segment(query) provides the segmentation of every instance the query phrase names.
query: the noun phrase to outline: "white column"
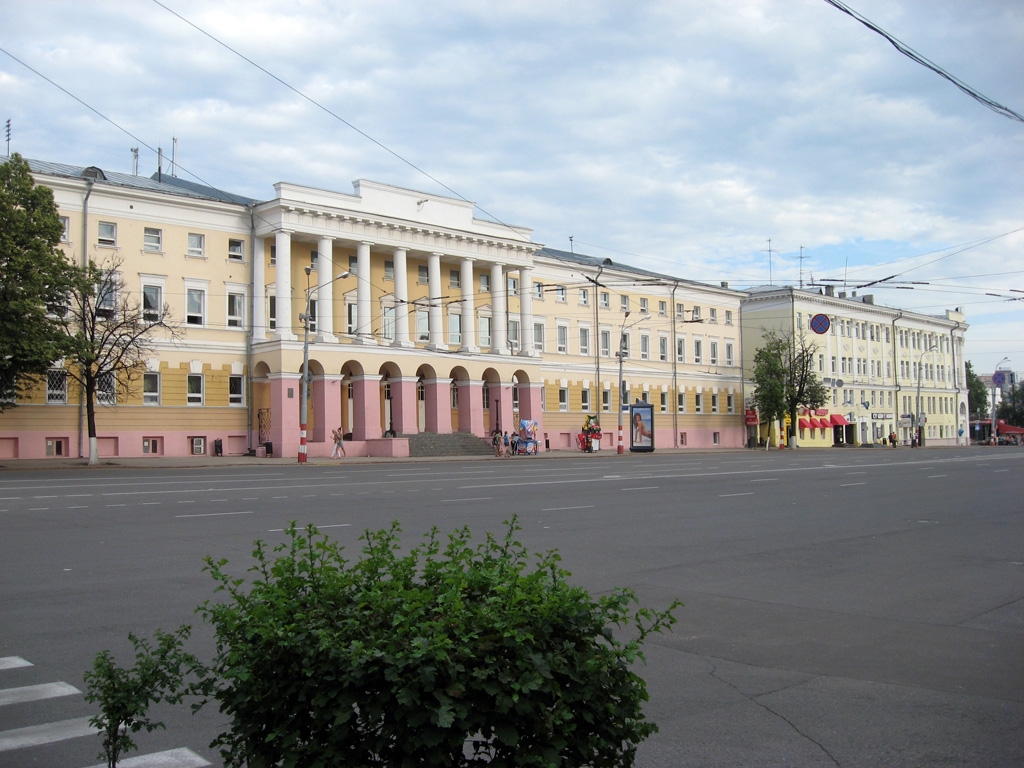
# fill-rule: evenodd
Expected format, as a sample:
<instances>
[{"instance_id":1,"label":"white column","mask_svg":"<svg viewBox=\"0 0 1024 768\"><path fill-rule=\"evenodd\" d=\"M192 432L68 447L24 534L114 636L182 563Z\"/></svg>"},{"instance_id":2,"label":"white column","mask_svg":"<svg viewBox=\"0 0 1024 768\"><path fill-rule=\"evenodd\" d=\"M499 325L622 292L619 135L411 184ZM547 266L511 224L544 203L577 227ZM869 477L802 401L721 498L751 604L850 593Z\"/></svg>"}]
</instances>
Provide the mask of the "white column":
<instances>
[{"instance_id":1,"label":"white column","mask_svg":"<svg viewBox=\"0 0 1024 768\"><path fill-rule=\"evenodd\" d=\"M394 269L395 314L396 332L394 346L407 347L413 346L410 337L408 291L407 250L403 248L396 248L393 255Z\"/></svg>"},{"instance_id":2,"label":"white column","mask_svg":"<svg viewBox=\"0 0 1024 768\"><path fill-rule=\"evenodd\" d=\"M443 317L441 303L441 288L440 261L441 253L431 253L428 258L428 294L429 302L428 315L429 337L429 349L441 349L445 347L444 340Z\"/></svg>"},{"instance_id":3,"label":"white column","mask_svg":"<svg viewBox=\"0 0 1024 768\"><path fill-rule=\"evenodd\" d=\"M253 274L252 307L253 341L258 342L266 340L266 291L265 268L265 248L263 236L256 236L253 245Z\"/></svg>"},{"instance_id":4,"label":"white column","mask_svg":"<svg viewBox=\"0 0 1024 768\"><path fill-rule=\"evenodd\" d=\"M370 275L371 267L370 242L360 242L357 246L357 318L356 330L358 341L363 344L372 344L376 343L372 333L371 300L371 292Z\"/></svg>"},{"instance_id":5,"label":"white column","mask_svg":"<svg viewBox=\"0 0 1024 768\"><path fill-rule=\"evenodd\" d=\"M317 263L318 267L317 314L317 340L322 341L336 341L333 328L334 314L333 287L334 274L333 253L333 238L323 237L319 239L317 251L318 255Z\"/></svg>"},{"instance_id":6,"label":"white column","mask_svg":"<svg viewBox=\"0 0 1024 768\"><path fill-rule=\"evenodd\" d=\"M473 258L463 258L460 265L460 273L462 321L462 343L459 351L471 353L479 352L479 348L475 334L475 311Z\"/></svg>"},{"instance_id":7,"label":"white column","mask_svg":"<svg viewBox=\"0 0 1024 768\"><path fill-rule=\"evenodd\" d=\"M492 316L491 323L492 343L491 352L501 355L508 355L510 351L508 347L506 310L507 282L503 269L503 264L496 263L491 265Z\"/></svg>"},{"instance_id":8,"label":"white column","mask_svg":"<svg viewBox=\"0 0 1024 768\"><path fill-rule=\"evenodd\" d=\"M534 348L532 300L533 293L532 282L532 268L522 266L519 271L520 277L519 293L520 297L520 342L521 348L520 355L527 356L537 356Z\"/></svg>"},{"instance_id":9,"label":"white column","mask_svg":"<svg viewBox=\"0 0 1024 768\"><path fill-rule=\"evenodd\" d=\"M296 337L293 331L295 319L292 312L291 248L291 232L285 230L277 231L275 238L276 254L276 281L277 337L284 340L294 340Z\"/></svg>"}]
</instances>

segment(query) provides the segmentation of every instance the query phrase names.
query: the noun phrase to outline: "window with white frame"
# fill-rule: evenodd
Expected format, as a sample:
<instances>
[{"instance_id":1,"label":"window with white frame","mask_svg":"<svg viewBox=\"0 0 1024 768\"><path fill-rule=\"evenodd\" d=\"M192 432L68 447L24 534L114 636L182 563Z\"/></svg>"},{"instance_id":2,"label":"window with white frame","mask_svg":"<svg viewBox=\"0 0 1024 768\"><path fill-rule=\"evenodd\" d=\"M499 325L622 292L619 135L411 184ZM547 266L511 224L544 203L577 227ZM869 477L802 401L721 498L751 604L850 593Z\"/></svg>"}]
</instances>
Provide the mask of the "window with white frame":
<instances>
[{"instance_id":1,"label":"window with white frame","mask_svg":"<svg viewBox=\"0 0 1024 768\"><path fill-rule=\"evenodd\" d=\"M314 249L310 251L310 267L312 271L317 271L319 266L319 255L318 251Z\"/></svg>"},{"instance_id":2,"label":"window with white frame","mask_svg":"<svg viewBox=\"0 0 1024 768\"><path fill-rule=\"evenodd\" d=\"M187 253L188 257L196 257L201 258L205 257L205 235L197 233L189 233L187 241L188 242Z\"/></svg>"},{"instance_id":3,"label":"window with white frame","mask_svg":"<svg viewBox=\"0 0 1024 768\"><path fill-rule=\"evenodd\" d=\"M589 306L589 288L579 288L579 306Z\"/></svg>"},{"instance_id":4,"label":"window with white frame","mask_svg":"<svg viewBox=\"0 0 1024 768\"><path fill-rule=\"evenodd\" d=\"M676 363L685 363L685 338L677 338L676 345Z\"/></svg>"},{"instance_id":5,"label":"window with white frame","mask_svg":"<svg viewBox=\"0 0 1024 768\"><path fill-rule=\"evenodd\" d=\"M157 372L145 372L143 375L143 405L160 405L160 374Z\"/></svg>"},{"instance_id":6,"label":"window with white frame","mask_svg":"<svg viewBox=\"0 0 1024 768\"><path fill-rule=\"evenodd\" d=\"M555 296L556 302L563 303L567 303L567 290L565 286L555 286Z\"/></svg>"},{"instance_id":7,"label":"window with white frame","mask_svg":"<svg viewBox=\"0 0 1024 768\"><path fill-rule=\"evenodd\" d=\"M733 316L731 310L725 310L725 325L733 325Z\"/></svg>"},{"instance_id":8,"label":"window with white frame","mask_svg":"<svg viewBox=\"0 0 1024 768\"><path fill-rule=\"evenodd\" d=\"M427 265L418 265L417 270L417 283L423 285L428 284L429 280L429 273Z\"/></svg>"},{"instance_id":9,"label":"window with white frame","mask_svg":"<svg viewBox=\"0 0 1024 768\"><path fill-rule=\"evenodd\" d=\"M639 302L641 314L649 314L649 303L647 298L640 298Z\"/></svg>"},{"instance_id":10,"label":"window with white frame","mask_svg":"<svg viewBox=\"0 0 1024 768\"><path fill-rule=\"evenodd\" d=\"M630 388L628 384L625 380L620 380L620 406L626 406L629 404L630 392Z\"/></svg>"},{"instance_id":11,"label":"window with white frame","mask_svg":"<svg viewBox=\"0 0 1024 768\"><path fill-rule=\"evenodd\" d=\"M348 259L349 263L348 270L351 276L356 276L358 273L358 255L349 255Z\"/></svg>"},{"instance_id":12,"label":"window with white frame","mask_svg":"<svg viewBox=\"0 0 1024 768\"><path fill-rule=\"evenodd\" d=\"M203 405L204 399L204 378L202 374L188 374L187 379L187 401L188 405Z\"/></svg>"},{"instance_id":13,"label":"window with white frame","mask_svg":"<svg viewBox=\"0 0 1024 768\"><path fill-rule=\"evenodd\" d=\"M535 299L540 300L544 300L544 286L542 282L535 281L533 284L533 294Z\"/></svg>"},{"instance_id":14,"label":"window with white frame","mask_svg":"<svg viewBox=\"0 0 1024 768\"><path fill-rule=\"evenodd\" d=\"M610 338L611 332L608 330L600 330L600 355L606 357L611 357L610 346Z\"/></svg>"},{"instance_id":15,"label":"window with white frame","mask_svg":"<svg viewBox=\"0 0 1024 768\"><path fill-rule=\"evenodd\" d=\"M96 403L106 405L113 405L116 401L116 380L113 371L104 371L97 376L96 383Z\"/></svg>"},{"instance_id":16,"label":"window with white frame","mask_svg":"<svg viewBox=\"0 0 1024 768\"><path fill-rule=\"evenodd\" d=\"M205 306L206 292L205 288L193 287L191 288L186 288L186 324L196 326L203 326L205 323Z\"/></svg>"},{"instance_id":17,"label":"window with white frame","mask_svg":"<svg viewBox=\"0 0 1024 768\"><path fill-rule=\"evenodd\" d=\"M227 295L227 327L242 328L245 326L245 292L237 289L233 290L229 288Z\"/></svg>"},{"instance_id":18,"label":"window with white frame","mask_svg":"<svg viewBox=\"0 0 1024 768\"><path fill-rule=\"evenodd\" d=\"M158 228L144 227L144 237L143 250L151 252L162 252L162 230Z\"/></svg>"},{"instance_id":19,"label":"window with white frame","mask_svg":"<svg viewBox=\"0 0 1024 768\"><path fill-rule=\"evenodd\" d=\"M606 309L610 308L610 292L600 292L600 297L599 304L600 308Z\"/></svg>"},{"instance_id":20,"label":"window with white frame","mask_svg":"<svg viewBox=\"0 0 1024 768\"><path fill-rule=\"evenodd\" d=\"M492 344L492 318L488 315L480 315L478 318L478 327L479 345L484 348L489 348Z\"/></svg>"},{"instance_id":21,"label":"window with white frame","mask_svg":"<svg viewBox=\"0 0 1024 768\"><path fill-rule=\"evenodd\" d=\"M650 360L650 337L646 334L641 334L640 339L640 356L642 360Z\"/></svg>"},{"instance_id":22,"label":"window with white frame","mask_svg":"<svg viewBox=\"0 0 1024 768\"><path fill-rule=\"evenodd\" d=\"M544 323L539 323L535 322L533 329L533 346L534 350L542 352L544 351L545 337L545 328Z\"/></svg>"},{"instance_id":23,"label":"window with white frame","mask_svg":"<svg viewBox=\"0 0 1024 768\"><path fill-rule=\"evenodd\" d=\"M702 360L702 340L696 339L693 342L693 360L694 364L701 364Z\"/></svg>"},{"instance_id":24,"label":"window with white frame","mask_svg":"<svg viewBox=\"0 0 1024 768\"><path fill-rule=\"evenodd\" d=\"M658 315L663 317L667 316L667 302L663 300L659 300L659 306Z\"/></svg>"},{"instance_id":25,"label":"window with white frame","mask_svg":"<svg viewBox=\"0 0 1024 768\"><path fill-rule=\"evenodd\" d=\"M449 307L449 345L462 344L462 321L461 314L454 312Z\"/></svg>"},{"instance_id":26,"label":"window with white frame","mask_svg":"<svg viewBox=\"0 0 1024 768\"><path fill-rule=\"evenodd\" d=\"M507 278L507 292L509 296L517 296L519 289L519 280L517 277L509 276Z\"/></svg>"},{"instance_id":27,"label":"window with white frame","mask_svg":"<svg viewBox=\"0 0 1024 768\"><path fill-rule=\"evenodd\" d=\"M663 362L667 361L668 357L669 339L665 336L659 336L659 360Z\"/></svg>"},{"instance_id":28,"label":"window with white frame","mask_svg":"<svg viewBox=\"0 0 1024 768\"><path fill-rule=\"evenodd\" d=\"M569 394L567 388L559 388L558 393L559 411L569 411Z\"/></svg>"},{"instance_id":29,"label":"window with white frame","mask_svg":"<svg viewBox=\"0 0 1024 768\"><path fill-rule=\"evenodd\" d=\"M117 223L99 221L98 226L98 245L106 247L116 247L117 243Z\"/></svg>"},{"instance_id":30,"label":"window with white frame","mask_svg":"<svg viewBox=\"0 0 1024 768\"><path fill-rule=\"evenodd\" d=\"M510 349L514 352L519 350L521 346L520 327L520 322L517 320L508 320L508 340Z\"/></svg>"},{"instance_id":31,"label":"window with white frame","mask_svg":"<svg viewBox=\"0 0 1024 768\"><path fill-rule=\"evenodd\" d=\"M713 307L709 309L709 322L712 323L717 324L718 320L717 313L717 308Z\"/></svg>"},{"instance_id":32,"label":"window with white frame","mask_svg":"<svg viewBox=\"0 0 1024 768\"><path fill-rule=\"evenodd\" d=\"M105 317L111 317L116 310L118 301L118 288L120 284L120 275L117 271L102 270L100 279L95 288L95 302L96 314Z\"/></svg>"},{"instance_id":33,"label":"window with white frame","mask_svg":"<svg viewBox=\"0 0 1024 768\"><path fill-rule=\"evenodd\" d=\"M61 368L52 368L46 372L46 403L66 403L68 400L68 372Z\"/></svg>"},{"instance_id":34,"label":"window with white frame","mask_svg":"<svg viewBox=\"0 0 1024 768\"><path fill-rule=\"evenodd\" d=\"M611 411L610 403L611 405L611 390L606 388L602 388L601 395L601 407L602 411L607 412Z\"/></svg>"},{"instance_id":35,"label":"window with white frame","mask_svg":"<svg viewBox=\"0 0 1024 768\"><path fill-rule=\"evenodd\" d=\"M734 345L730 342L726 342L725 347L725 366L734 366ZM823 356L820 361L821 366L823 367Z\"/></svg>"},{"instance_id":36,"label":"window with white frame","mask_svg":"<svg viewBox=\"0 0 1024 768\"><path fill-rule=\"evenodd\" d=\"M416 332L416 342L429 342L429 314L428 310L421 309L417 309L415 314Z\"/></svg>"},{"instance_id":37,"label":"window with white frame","mask_svg":"<svg viewBox=\"0 0 1024 768\"><path fill-rule=\"evenodd\" d=\"M357 305L354 299L350 300L346 296L346 334L354 334L357 332L358 312Z\"/></svg>"},{"instance_id":38,"label":"window with white frame","mask_svg":"<svg viewBox=\"0 0 1024 768\"><path fill-rule=\"evenodd\" d=\"M485 273L480 275L479 281L480 285L480 293L487 293L491 291L490 284L490 275Z\"/></svg>"},{"instance_id":39,"label":"window with white frame","mask_svg":"<svg viewBox=\"0 0 1024 768\"><path fill-rule=\"evenodd\" d=\"M629 311L629 295L620 295L620 311L626 312Z\"/></svg>"},{"instance_id":40,"label":"window with white frame","mask_svg":"<svg viewBox=\"0 0 1024 768\"><path fill-rule=\"evenodd\" d=\"M381 331L382 337L386 340L393 341L396 337L396 308L393 304L387 305L382 305Z\"/></svg>"},{"instance_id":41,"label":"window with white frame","mask_svg":"<svg viewBox=\"0 0 1024 768\"><path fill-rule=\"evenodd\" d=\"M59 216L62 229L61 240L63 242L70 242L70 218L65 216Z\"/></svg>"},{"instance_id":42,"label":"window with white frame","mask_svg":"<svg viewBox=\"0 0 1024 768\"><path fill-rule=\"evenodd\" d=\"M709 361L711 365L718 365L718 342L714 341L709 342L710 352L710 359Z\"/></svg>"},{"instance_id":43,"label":"window with white frame","mask_svg":"<svg viewBox=\"0 0 1024 768\"><path fill-rule=\"evenodd\" d=\"M276 329L277 323L277 314L276 295L273 293L268 293L267 298L267 320L268 328L272 330Z\"/></svg>"},{"instance_id":44,"label":"window with white frame","mask_svg":"<svg viewBox=\"0 0 1024 768\"><path fill-rule=\"evenodd\" d=\"M719 395L716 393L711 393L711 413L719 413Z\"/></svg>"},{"instance_id":45,"label":"window with white frame","mask_svg":"<svg viewBox=\"0 0 1024 768\"><path fill-rule=\"evenodd\" d=\"M684 304L682 303L676 303L675 308L675 315L677 319L685 319Z\"/></svg>"},{"instance_id":46,"label":"window with white frame","mask_svg":"<svg viewBox=\"0 0 1024 768\"><path fill-rule=\"evenodd\" d=\"M244 261L244 241L237 239L228 239L228 259L234 261Z\"/></svg>"},{"instance_id":47,"label":"window with white frame","mask_svg":"<svg viewBox=\"0 0 1024 768\"><path fill-rule=\"evenodd\" d=\"M269 245L269 265L272 266L276 265L276 245Z\"/></svg>"},{"instance_id":48,"label":"window with white frame","mask_svg":"<svg viewBox=\"0 0 1024 768\"><path fill-rule=\"evenodd\" d=\"M703 413L703 392L696 392L694 398L695 396L695 413Z\"/></svg>"},{"instance_id":49,"label":"window with white frame","mask_svg":"<svg viewBox=\"0 0 1024 768\"><path fill-rule=\"evenodd\" d=\"M680 391L682 392L677 392L677 413L686 413L686 398L685 391Z\"/></svg>"},{"instance_id":50,"label":"window with white frame","mask_svg":"<svg viewBox=\"0 0 1024 768\"><path fill-rule=\"evenodd\" d=\"M663 390L660 394L660 412L664 413L668 413L668 393Z\"/></svg>"},{"instance_id":51,"label":"window with white frame","mask_svg":"<svg viewBox=\"0 0 1024 768\"><path fill-rule=\"evenodd\" d=\"M691 311L692 318L691 319L695 322L699 322L701 319L701 308L695 305Z\"/></svg>"},{"instance_id":52,"label":"window with white frame","mask_svg":"<svg viewBox=\"0 0 1024 768\"><path fill-rule=\"evenodd\" d=\"M735 396L731 393L727 393L727 413L731 414L735 413Z\"/></svg>"},{"instance_id":53,"label":"window with white frame","mask_svg":"<svg viewBox=\"0 0 1024 768\"><path fill-rule=\"evenodd\" d=\"M581 410L588 413L591 409L590 388L583 388L581 391Z\"/></svg>"},{"instance_id":54,"label":"window with white frame","mask_svg":"<svg viewBox=\"0 0 1024 768\"><path fill-rule=\"evenodd\" d=\"M579 329L579 355L590 355L590 328L581 326Z\"/></svg>"},{"instance_id":55,"label":"window with white frame","mask_svg":"<svg viewBox=\"0 0 1024 768\"><path fill-rule=\"evenodd\" d=\"M449 272L449 287L453 288L457 288L461 287L461 274L460 270L456 269L450 269Z\"/></svg>"},{"instance_id":56,"label":"window with white frame","mask_svg":"<svg viewBox=\"0 0 1024 768\"><path fill-rule=\"evenodd\" d=\"M142 286L142 311L143 321L147 323L156 323L160 321L163 315L163 285L158 283L144 283Z\"/></svg>"},{"instance_id":57,"label":"window with white frame","mask_svg":"<svg viewBox=\"0 0 1024 768\"><path fill-rule=\"evenodd\" d=\"M629 358L630 354L630 336L629 332L622 332L620 338L619 351L623 358Z\"/></svg>"},{"instance_id":58,"label":"window with white frame","mask_svg":"<svg viewBox=\"0 0 1024 768\"><path fill-rule=\"evenodd\" d=\"M556 334L557 352L565 355L568 351L568 327L560 324L556 326Z\"/></svg>"},{"instance_id":59,"label":"window with white frame","mask_svg":"<svg viewBox=\"0 0 1024 768\"><path fill-rule=\"evenodd\" d=\"M393 282L395 278L395 268L393 260L384 260L384 280Z\"/></svg>"},{"instance_id":60,"label":"window with white frame","mask_svg":"<svg viewBox=\"0 0 1024 768\"><path fill-rule=\"evenodd\" d=\"M241 406L245 404L244 391L244 376L240 375L229 375L229 405L236 405Z\"/></svg>"}]
</instances>

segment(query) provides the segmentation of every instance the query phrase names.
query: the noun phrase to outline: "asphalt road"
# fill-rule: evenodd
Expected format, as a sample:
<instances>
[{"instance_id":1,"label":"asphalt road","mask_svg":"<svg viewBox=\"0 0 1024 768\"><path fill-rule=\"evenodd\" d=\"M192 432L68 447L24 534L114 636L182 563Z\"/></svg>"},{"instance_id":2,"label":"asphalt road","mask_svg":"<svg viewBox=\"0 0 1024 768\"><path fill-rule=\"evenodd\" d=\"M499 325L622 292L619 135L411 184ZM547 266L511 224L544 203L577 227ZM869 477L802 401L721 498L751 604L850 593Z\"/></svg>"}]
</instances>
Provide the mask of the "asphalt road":
<instances>
[{"instance_id":1,"label":"asphalt road","mask_svg":"<svg viewBox=\"0 0 1024 768\"><path fill-rule=\"evenodd\" d=\"M1022 766L1024 760L1024 450L976 449L867 449L515 459L468 462L245 466L2 472L0 485L0 767L84 768L98 763L99 737L77 737L38 746L3 749L3 734L94 714L78 693L4 704L4 692L63 682L84 691L82 675L98 650L109 648L125 662L129 633L194 624L192 650L208 656L213 638L193 609L214 594L202 557L226 557L240 575L248 567L254 539L278 542L288 522L312 523L355 551L361 532L399 521L410 544L432 526L500 532L503 520L518 514L522 541L534 550L558 549L574 581L597 593L619 585L636 589L643 603L661 608L677 597L685 601L674 631L647 644L648 715L662 728L639 752L640 768L691 766ZM184 707L159 710L169 727L137 738L144 754L183 747L219 766L208 744L224 723L214 708L193 716ZM8 658L33 664L3 669Z\"/></svg>"}]
</instances>

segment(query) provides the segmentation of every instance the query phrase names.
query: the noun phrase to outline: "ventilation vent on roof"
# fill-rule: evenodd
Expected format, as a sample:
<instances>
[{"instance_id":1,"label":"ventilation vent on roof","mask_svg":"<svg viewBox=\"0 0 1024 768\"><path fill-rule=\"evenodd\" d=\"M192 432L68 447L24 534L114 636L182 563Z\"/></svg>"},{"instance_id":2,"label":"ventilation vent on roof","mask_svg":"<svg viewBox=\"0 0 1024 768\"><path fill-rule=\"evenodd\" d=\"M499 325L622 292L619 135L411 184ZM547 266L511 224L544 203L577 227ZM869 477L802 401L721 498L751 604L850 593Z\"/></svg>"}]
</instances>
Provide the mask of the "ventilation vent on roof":
<instances>
[{"instance_id":1,"label":"ventilation vent on roof","mask_svg":"<svg viewBox=\"0 0 1024 768\"><path fill-rule=\"evenodd\" d=\"M103 171L99 167L91 166L84 169L81 174L83 178L106 181L106 177Z\"/></svg>"}]
</instances>

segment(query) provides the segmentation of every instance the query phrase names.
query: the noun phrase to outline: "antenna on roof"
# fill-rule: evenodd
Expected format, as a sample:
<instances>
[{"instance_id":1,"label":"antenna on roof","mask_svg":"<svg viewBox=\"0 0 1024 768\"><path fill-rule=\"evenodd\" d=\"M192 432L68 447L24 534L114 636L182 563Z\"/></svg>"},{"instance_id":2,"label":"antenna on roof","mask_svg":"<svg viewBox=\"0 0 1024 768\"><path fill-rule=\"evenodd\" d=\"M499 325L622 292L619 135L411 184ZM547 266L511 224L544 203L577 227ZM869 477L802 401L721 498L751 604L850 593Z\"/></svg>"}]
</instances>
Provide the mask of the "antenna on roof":
<instances>
[{"instance_id":1,"label":"antenna on roof","mask_svg":"<svg viewBox=\"0 0 1024 768\"><path fill-rule=\"evenodd\" d=\"M800 270L799 274L800 284L801 291L804 287L803 274L803 254L804 246L799 246L800 250L799 257L799 266Z\"/></svg>"},{"instance_id":2,"label":"antenna on roof","mask_svg":"<svg viewBox=\"0 0 1024 768\"><path fill-rule=\"evenodd\" d=\"M7 152L7 156L10 156L11 129L11 119L7 119L5 128L6 132Z\"/></svg>"},{"instance_id":3,"label":"antenna on roof","mask_svg":"<svg viewBox=\"0 0 1024 768\"><path fill-rule=\"evenodd\" d=\"M172 137L172 148L171 171L171 176L176 178L176 161L177 139L176 137Z\"/></svg>"},{"instance_id":4,"label":"antenna on roof","mask_svg":"<svg viewBox=\"0 0 1024 768\"><path fill-rule=\"evenodd\" d=\"M163 158L162 147L158 147L158 162L157 181L162 183L162 166Z\"/></svg>"},{"instance_id":5,"label":"antenna on roof","mask_svg":"<svg viewBox=\"0 0 1024 768\"><path fill-rule=\"evenodd\" d=\"M133 156L132 165L132 175L137 177L138 173L139 149L138 147L134 147L130 150Z\"/></svg>"},{"instance_id":6,"label":"antenna on roof","mask_svg":"<svg viewBox=\"0 0 1024 768\"><path fill-rule=\"evenodd\" d=\"M573 236L569 236L570 246L570 252L574 254L574 238Z\"/></svg>"}]
</instances>

